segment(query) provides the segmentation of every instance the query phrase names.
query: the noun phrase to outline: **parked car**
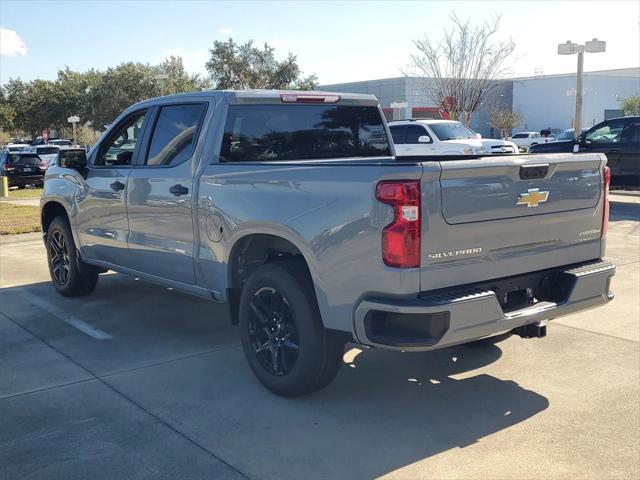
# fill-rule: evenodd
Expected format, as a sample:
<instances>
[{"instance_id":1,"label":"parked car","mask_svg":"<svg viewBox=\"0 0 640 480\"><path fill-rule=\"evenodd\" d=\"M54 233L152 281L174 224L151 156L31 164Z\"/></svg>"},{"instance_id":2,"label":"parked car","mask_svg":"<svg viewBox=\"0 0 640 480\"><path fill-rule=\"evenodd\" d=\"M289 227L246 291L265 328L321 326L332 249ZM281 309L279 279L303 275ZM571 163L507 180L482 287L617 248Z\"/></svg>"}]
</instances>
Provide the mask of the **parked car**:
<instances>
[{"instance_id":1,"label":"parked car","mask_svg":"<svg viewBox=\"0 0 640 480\"><path fill-rule=\"evenodd\" d=\"M56 161L60 147L53 145L43 145L30 146L27 151L37 154L45 165L49 166Z\"/></svg>"},{"instance_id":2,"label":"parked car","mask_svg":"<svg viewBox=\"0 0 640 480\"><path fill-rule=\"evenodd\" d=\"M42 227L53 286L64 296L86 295L95 288L100 271L114 270L227 305L231 322L238 324L243 351L258 380L275 393L288 396L304 394L327 385L338 371L347 339L369 347L408 351L426 351L472 341L510 331L525 338L545 336L546 329L540 322L604 304L611 299L610 282L616 267L603 260L608 217L608 171L603 154L479 157L470 162L468 155L396 157L382 111L374 95L309 92L246 91L206 91L146 100L124 111L88 153L81 149L60 150L58 164L47 171L42 203ZM441 122L423 133L444 144L466 130ZM116 154L117 163L108 163L109 153L127 143L135 148ZM406 127L425 126L408 121Z\"/></svg>"},{"instance_id":3,"label":"parked car","mask_svg":"<svg viewBox=\"0 0 640 480\"><path fill-rule=\"evenodd\" d=\"M584 132L574 140L558 141L530 148L532 153L600 152L606 154L612 177L611 185L617 187L640 187L640 116L630 116L606 120L592 127Z\"/></svg>"},{"instance_id":4,"label":"parked car","mask_svg":"<svg viewBox=\"0 0 640 480\"><path fill-rule=\"evenodd\" d=\"M29 148L30 144L18 143L10 143L6 145L5 145L3 149L3 151L7 151L13 153L21 152L22 151Z\"/></svg>"},{"instance_id":5,"label":"parked car","mask_svg":"<svg viewBox=\"0 0 640 480\"><path fill-rule=\"evenodd\" d=\"M2 176L7 176L9 187L17 186L19 188L23 188L28 185L39 186L43 186L46 166L37 154L28 152L16 152L4 151L0 157L0 169Z\"/></svg>"},{"instance_id":6,"label":"parked car","mask_svg":"<svg viewBox=\"0 0 640 480\"><path fill-rule=\"evenodd\" d=\"M553 137L549 136L544 136L537 132L526 131L524 132L519 132L508 138L509 141L513 142L517 146L520 151L524 152L528 151L531 146L537 145L541 143L545 143L551 141Z\"/></svg>"},{"instance_id":7,"label":"parked car","mask_svg":"<svg viewBox=\"0 0 640 480\"><path fill-rule=\"evenodd\" d=\"M549 138L554 138L561 133L562 133L562 130L558 128L547 128L540 130L540 134L542 137Z\"/></svg>"},{"instance_id":8,"label":"parked car","mask_svg":"<svg viewBox=\"0 0 640 480\"><path fill-rule=\"evenodd\" d=\"M47 144L62 147L69 147L73 146L73 144L71 140L63 139L52 139L47 142Z\"/></svg>"},{"instance_id":9,"label":"parked car","mask_svg":"<svg viewBox=\"0 0 640 480\"><path fill-rule=\"evenodd\" d=\"M390 122L389 126L397 156L432 155L482 155L496 153L518 153L517 147L511 142L507 142L502 140L484 139L460 122L448 120L438 120L434 119L416 120L410 119Z\"/></svg>"}]
</instances>

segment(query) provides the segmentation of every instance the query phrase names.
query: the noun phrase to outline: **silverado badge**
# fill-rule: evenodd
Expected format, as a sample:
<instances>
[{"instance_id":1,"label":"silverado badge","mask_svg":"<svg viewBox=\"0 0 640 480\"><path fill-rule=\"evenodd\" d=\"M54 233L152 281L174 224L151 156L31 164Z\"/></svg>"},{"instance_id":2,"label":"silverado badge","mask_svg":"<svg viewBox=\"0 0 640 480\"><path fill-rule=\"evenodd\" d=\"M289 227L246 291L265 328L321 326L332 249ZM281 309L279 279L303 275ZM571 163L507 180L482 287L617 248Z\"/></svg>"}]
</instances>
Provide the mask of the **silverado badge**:
<instances>
[{"instance_id":1,"label":"silverado badge","mask_svg":"<svg viewBox=\"0 0 640 480\"><path fill-rule=\"evenodd\" d=\"M528 189L527 193L520 194L518 197L517 205L526 205L527 208L540 206L538 205L547 201L549 195L549 191L544 191L540 192L538 188Z\"/></svg>"}]
</instances>

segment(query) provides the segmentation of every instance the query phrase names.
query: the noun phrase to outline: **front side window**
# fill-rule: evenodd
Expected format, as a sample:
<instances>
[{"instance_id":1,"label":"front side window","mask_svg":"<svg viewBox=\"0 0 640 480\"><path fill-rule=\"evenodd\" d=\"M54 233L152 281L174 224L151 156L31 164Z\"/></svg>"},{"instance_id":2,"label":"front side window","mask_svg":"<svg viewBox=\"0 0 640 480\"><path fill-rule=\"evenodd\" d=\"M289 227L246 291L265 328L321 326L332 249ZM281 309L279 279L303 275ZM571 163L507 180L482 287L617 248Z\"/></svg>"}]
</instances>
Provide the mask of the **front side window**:
<instances>
[{"instance_id":1,"label":"front side window","mask_svg":"<svg viewBox=\"0 0 640 480\"><path fill-rule=\"evenodd\" d=\"M607 123L586 133L585 138L585 142L588 144L599 144L618 143L624 126L624 122L619 120Z\"/></svg>"},{"instance_id":2,"label":"front side window","mask_svg":"<svg viewBox=\"0 0 640 480\"><path fill-rule=\"evenodd\" d=\"M408 125L406 128L406 144L418 144L419 142L418 140L420 136L424 136L428 134L424 127L419 125Z\"/></svg>"},{"instance_id":3,"label":"front side window","mask_svg":"<svg viewBox=\"0 0 640 480\"><path fill-rule=\"evenodd\" d=\"M142 133L146 112L140 112L128 118L118 127L114 133L109 136L99 150L95 160L94 165L99 166L126 166L132 164L133 153Z\"/></svg>"},{"instance_id":4,"label":"front side window","mask_svg":"<svg viewBox=\"0 0 640 480\"><path fill-rule=\"evenodd\" d=\"M521 133L520 133L513 135L513 137L511 138L518 139L523 138L527 138L527 134Z\"/></svg>"},{"instance_id":5,"label":"front side window","mask_svg":"<svg viewBox=\"0 0 640 480\"><path fill-rule=\"evenodd\" d=\"M233 105L229 107L221 151L221 160L230 162L249 161L275 161L321 159L351 157L390 156L390 148L382 117L377 107L371 106L310 105L270 105Z\"/></svg>"},{"instance_id":6,"label":"front side window","mask_svg":"<svg viewBox=\"0 0 640 480\"><path fill-rule=\"evenodd\" d=\"M636 121L632 121L625 126L621 134L621 142L626 143L636 144L640 144L640 122Z\"/></svg>"},{"instance_id":7,"label":"front side window","mask_svg":"<svg viewBox=\"0 0 640 480\"><path fill-rule=\"evenodd\" d=\"M464 139L471 139L476 138L476 134L462 123L454 122L449 123L441 123L431 124L430 127L436 136L440 141ZM525 136L520 138L526 138Z\"/></svg>"},{"instance_id":8,"label":"front side window","mask_svg":"<svg viewBox=\"0 0 640 480\"><path fill-rule=\"evenodd\" d=\"M205 106L204 104L167 105L161 108L152 136L146 163L151 166L157 166L176 165L188 159L192 154L196 139L196 135Z\"/></svg>"}]
</instances>

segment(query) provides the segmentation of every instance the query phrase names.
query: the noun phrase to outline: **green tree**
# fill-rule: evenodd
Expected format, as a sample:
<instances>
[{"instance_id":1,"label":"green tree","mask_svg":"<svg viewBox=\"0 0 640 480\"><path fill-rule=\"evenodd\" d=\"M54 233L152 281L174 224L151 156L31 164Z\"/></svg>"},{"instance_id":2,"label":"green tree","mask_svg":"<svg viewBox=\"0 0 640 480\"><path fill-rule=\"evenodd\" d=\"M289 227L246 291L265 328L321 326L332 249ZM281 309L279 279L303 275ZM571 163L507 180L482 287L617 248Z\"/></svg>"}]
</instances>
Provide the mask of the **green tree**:
<instances>
[{"instance_id":1,"label":"green tree","mask_svg":"<svg viewBox=\"0 0 640 480\"><path fill-rule=\"evenodd\" d=\"M43 129L64 127L65 122L65 113L61 94L55 81L37 80L27 83L23 82L19 79L10 79L3 89L6 100L5 105L14 112L13 123L14 128L22 131L33 138L39 135Z\"/></svg>"},{"instance_id":2,"label":"green tree","mask_svg":"<svg viewBox=\"0 0 640 480\"><path fill-rule=\"evenodd\" d=\"M215 41L208 60L206 66L215 88L220 89L302 89L313 90L317 85L317 77L313 75L301 78L301 71L297 63L297 57L290 52L285 60L277 61L275 57L275 49L265 43L262 49L255 47L252 40L241 45L236 43L230 38L227 42Z\"/></svg>"},{"instance_id":3,"label":"green tree","mask_svg":"<svg viewBox=\"0 0 640 480\"><path fill-rule=\"evenodd\" d=\"M170 56L155 67L156 72L155 78L159 83L159 91L161 95L168 95L186 92L199 91L208 87L209 83L207 79L197 75L190 75L185 71L182 58L178 56Z\"/></svg>"},{"instance_id":4,"label":"green tree","mask_svg":"<svg viewBox=\"0 0 640 480\"><path fill-rule=\"evenodd\" d=\"M129 62L108 69L98 75L97 82L88 92L87 118L96 130L102 130L108 125L124 110L133 104L160 94L158 81L155 77L156 73L153 67L146 64Z\"/></svg>"},{"instance_id":5,"label":"green tree","mask_svg":"<svg viewBox=\"0 0 640 480\"><path fill-rule=\"evenodd\" d=\"M15 130L15 126L14 122L15 118L15 112L13 107L7 98L4 87L0 85L0 132L9 133Z\"/></svg>"},{"instance_id":6,"label":"green tree","mask_svg":"<svg viewBox=\"0 0 640 480\"><path fill-rule=\"evenodd\" d=\"M619 101L622 112L624 116L640 116L640 96L632 96L627 98L622 99Z\"/></svg>"}]
</instances>

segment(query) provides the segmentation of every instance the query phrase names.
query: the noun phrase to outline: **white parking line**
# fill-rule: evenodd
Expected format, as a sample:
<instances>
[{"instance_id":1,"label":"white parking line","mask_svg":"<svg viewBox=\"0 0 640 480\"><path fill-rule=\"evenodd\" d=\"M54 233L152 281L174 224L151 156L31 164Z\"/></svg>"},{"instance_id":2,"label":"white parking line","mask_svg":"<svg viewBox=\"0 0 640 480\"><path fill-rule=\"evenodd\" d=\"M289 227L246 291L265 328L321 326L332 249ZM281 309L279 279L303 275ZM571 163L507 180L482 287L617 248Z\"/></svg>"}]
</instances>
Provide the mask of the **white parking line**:
<instances>
[{"instance_id":1,"label":"white parking line","mask_svg":"<svg viewBox=\"0 0 640 480\"><path fill-rule=\"evenodd\" d=\"M30 293L26 292L22 294L33 304L60 320L97 340L105 340L112 339L113 336L95 327L57 307L50 302Z\"/></svg>"}]
</instances>

